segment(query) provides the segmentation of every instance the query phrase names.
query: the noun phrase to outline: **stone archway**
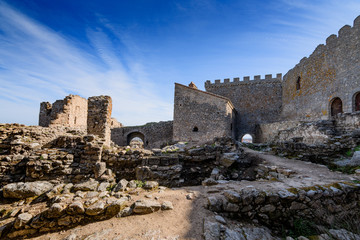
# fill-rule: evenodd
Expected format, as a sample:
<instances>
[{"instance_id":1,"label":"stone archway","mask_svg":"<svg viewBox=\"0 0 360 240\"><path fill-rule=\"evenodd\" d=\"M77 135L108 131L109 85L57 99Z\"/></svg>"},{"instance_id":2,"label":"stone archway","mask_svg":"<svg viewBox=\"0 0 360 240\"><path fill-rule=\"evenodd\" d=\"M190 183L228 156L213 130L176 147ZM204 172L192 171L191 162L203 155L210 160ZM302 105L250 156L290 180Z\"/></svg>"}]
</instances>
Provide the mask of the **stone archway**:
<instances>
[{"instance_id":1,"label":"stone archway","mask_svg":"<svg viewBox=\"0 0 360 240\"><path fill-rule=\"evenodd\" d=\"M331 102L330 108L331 116L336 116L338 114L343 112L343 108L342 101L339 97L335 97L337 98L334 98Z\"/></svg>"},{"instance_id":2,"label":"stone archway","mask_svg":"<svg viewBox=\"0 0 360 240\"><path fill-rule=\"evenodd\" d=\"M241 142L249 143L253 143L254 141L254 136L253 138L252 134L247 133L243 135L241 139Z\"/></svg>"},{"instance_id":3,"label":"stone archway","mask_svg":"<svg viewBox=\"0 0 360 240\"><path fill-rule=\"evenodd\" d=\"M356 111L360 111L360 92L358 92L354 94L353 101L353 107L354 109L352 110Z\"/></svg>"},{"instance_id":4,"label":"stone archway","mask_svg":"<svg viewBox=\"0 0 360 240\"><path fill-rule=\"evenodd\" d=\"M143 133L139 132L132 132L128 134L127 137L127 145L130 145L131 140L135 138L139 138L143 141L144 145L147 145L145 141L145 135Z\"/></svg>"}]
</instances>

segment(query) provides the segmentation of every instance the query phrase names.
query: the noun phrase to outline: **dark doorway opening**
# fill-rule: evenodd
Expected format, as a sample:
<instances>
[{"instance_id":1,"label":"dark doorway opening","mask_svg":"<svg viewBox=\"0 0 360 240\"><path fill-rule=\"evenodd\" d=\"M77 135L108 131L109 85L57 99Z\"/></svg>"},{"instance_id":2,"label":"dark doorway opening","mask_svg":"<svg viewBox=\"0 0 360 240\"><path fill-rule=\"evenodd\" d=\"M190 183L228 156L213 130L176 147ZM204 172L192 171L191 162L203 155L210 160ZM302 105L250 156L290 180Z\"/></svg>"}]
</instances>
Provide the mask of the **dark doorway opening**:
<instances>
[{"instance_id":1,"label":"dark doorway opening","mask_svg":"<svg viewBox=\"0 0 360 240\"><path fill-rule=\"evenodd\" d=\"M336 116L338 114L343 112L342 102L340 98L336 97L338 98L334 98L331 103L331 116Z\"/></svg>"},{"instance_id":2,"label":"dark doorway opening","mask_svg":"<svg viewBox=\"0 0 360 240\"><path fill-rule=\"evenodd\" d=\"M354 111L360 111L360 92L359 92L355 94L354 99Z\"/></svg>"}]
</instances>

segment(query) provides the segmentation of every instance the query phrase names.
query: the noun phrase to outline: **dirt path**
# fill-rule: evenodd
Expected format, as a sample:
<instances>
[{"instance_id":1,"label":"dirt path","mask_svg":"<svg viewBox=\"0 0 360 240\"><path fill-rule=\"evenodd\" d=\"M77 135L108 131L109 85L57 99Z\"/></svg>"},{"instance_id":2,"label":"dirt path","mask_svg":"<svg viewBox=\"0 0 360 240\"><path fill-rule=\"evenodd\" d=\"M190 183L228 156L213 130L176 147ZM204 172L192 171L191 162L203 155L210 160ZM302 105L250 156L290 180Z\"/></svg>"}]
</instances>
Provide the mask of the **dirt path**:
<instances>
[{"instance_id":1,"label":"dirt path","mask_svg":"<svg viewBox=\"0 0 360 240\"><path fill-rule=\"evenodd\" d=\"M113 218L109 220L90 224L65 231L57 233L48 234L32 239L41 240L60 240L72 234L76 234L77 238L73 239L84 239L90 235L86 240L105 239L113 240L128 239L142 239L146 240L169 239L202 239L203 223L204 218L213 216L213 213L204 208L207 201L207 196L211 194L218 194L227 189L233 189L254 188L272 191L292 187L299 187L312 186L316 184L328 184L340 181L350 181L360 178L353 175L347 175L330 171L326 166L305 162L283 158L264 153L256 152L249 149L244 149L247 154L265 159L263 165L279 168L292 173L289 178L281 179L274 181L265 180L253 181L225 181L218 185L206 187L201 186L187 187L176 189L168 189L162 192L157 191L149 193L143 193L133 198L142 198L144 194L150 194L152 198L159 198L160 202L166 200L173 202L174 209L169 211L161 211L147 215L135 215L123 218ZM188 194L192 199L188 201L187 196Z\"/></svg>"}]
</instances>

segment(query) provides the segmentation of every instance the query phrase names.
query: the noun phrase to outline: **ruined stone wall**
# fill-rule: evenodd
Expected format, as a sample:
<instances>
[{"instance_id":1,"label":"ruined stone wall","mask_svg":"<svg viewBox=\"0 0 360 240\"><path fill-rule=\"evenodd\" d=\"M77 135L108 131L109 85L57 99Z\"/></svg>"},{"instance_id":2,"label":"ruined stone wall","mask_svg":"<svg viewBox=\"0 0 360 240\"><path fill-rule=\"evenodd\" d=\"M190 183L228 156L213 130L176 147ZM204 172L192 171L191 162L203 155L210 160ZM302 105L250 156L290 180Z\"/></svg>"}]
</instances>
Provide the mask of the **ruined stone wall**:
<instances>
[{"instance_id":1,"label":"ruined stone wall","mask_svg":"<svg viewBox=\"0 0 360 240\"><path fill-rule=\"evenodd\" d=\"M149 123L142 126L132 126L117 128L111 128L111 140L116 144L120 146L128 146L132 138L136 137L140 137L144 143L144 147L149 149L154 148L159 148L172 142L173 134L173 121L165 121L167 122Z\"/></svg>"},{"instance_id":2,"label":"ruined stone wall","mask_svg":"<svg viewBox=\"0 0 360 240\"><path fill-rule=\"evenodd\" d=\"M290 141L294 141L309 144L327 144L330 139L337 136L352 134L360 129L360 112L355 112L351 113L344 113L339 115L331 120L305 121L285 121L259 125L258 129L258 133L262 142L275 143Z\"/></svg>"},{"instance_id":3,"label":"ruined stone wall","mask_svg":"<svg viewBox=\"0 0 360 240\"><path fill-rule=\"evenodd\" d=\"M264 143L266 143L273 142L279 131L294 128L300 125L302 123L299 121L280 121L278 122L262 124L259 124L256 130L259 142Z\"/></svg>"},{"instance_id":4,"label":"ruined stone wall","mask_svg":"<svg viewBox=\"0 0 360 240\"><path fill-rule=\"evenodd\" d=\"M61 100L57 100L52 104L48 102L43 102L40 104L39 125L44 127L55 126L80 127L86 128L87 122L87 111L88 109L87 104L87 100L77 95L70 95Z\"/></svg>"},{"instance_id":5,"label":"ruined stone wall","mask_svg":"<svg viewBox=\"0 0 360 240\"><path fill-rule=\"evenodd\" d=\"M205 86L206 91L220 95L229 98L234 105L237 112L236 131L237 129L236 138L240 140L247 133L255 137L254 141L259 142L256 132L256 124L274 122L279 120L282 102L282 97L281 74L277 74L276 78L273 78L272 75L266 75L264 79L260 79L260 76L255 76L253 81L248 77L244 77L243 81L240 81L239 78L234 78L234 81L230 82L230 79L225 79L223 83L216 79L214 84L209 81L206 81Z\"/></svg>"},{"instance_id":6,"label":"ruined stone wall","mask_svg":"<svg viewBox=\"0 0 360 240\"><path fill-rule=\"evenodd\" d=\"M105 146L103 140L93 135L86 135L82 132L67 132L65 127L59 128L28 127L21 125L9 125L0 125L0 188L4 185L9 183L23 181L27 182L57 180L63 182L69 182L76 183L86 181L91 178L101 181L107 181L115 178L119 180L124 178L128 180L155 180L166 186L175 186L199 184L205 179L209 177L211 172L214 168L223 169L222 162L222 155L230 152L238 154L238 158L242 156L231 138L221 139L199 148L179 149L160 151L162 150L153 151L137 148Z\"/></svg>"},{"instance_id":7,"label":"ruined stone wall","mask_svg":"<svg viewBox=\"0 0 360 240\"><path fill-rule=\"evenodd\" d=\"M282 92L283 103L282 118L290 120L307 120L329 119L330 115L330 106L334 98L338 97L341 99L344 112L352 112L354 108L354 94L360 91L360 80L359 76L360 68L360 17L355 19L353 27L347 25L340 29L337 36L333 34L326 39L326 45L320 44L308 58L304 58L292 69L284 76Z\"/></svg>"},{"instance_id":8,"label":"ruined stone wall","mask_svg":"<svg viewBox=\"0 0 360 240\"><path fill-rule=\"evenodd\" d=\"M111 134L110 129L111 123L112 101L111 97L107 96L96 96L88 98L88 105L87 126L88 134L92 134L96 135L105 140L105 145L109 145L110 143Z\"/></svg>"},{"instance_id":9,"label":"ruined stone wall","mask_svg":"<svg viewBox=\"0 0 360 240\"><path fill-rule=\"evenodd\" d=\"M347 113L339 114L335 119L335 125L337 132L342 133L350 133L354 131L355 130L359 130L360 128L360 112L354 112L352 113Z\"/></svg>"},{"instance_id":10,"label":"ruined stone wall","mask_svg":"<svg viewBox=\"0 0 360 240\"><path fill-rule=\"evenodd\" d=\"M111 123L110 128L118 128L123 127L122 123L118 122L117 119L113 118L111 118Z\"/></svg>"},{"instance_id":11,"label":"ruined stone wall","mask_svg":"<svg viewBox=\"0 0 360 240\"><path fill-rule=\"evenodd\" d=\"M309 220L320 225L331 226L337 221L337 223L343 221L350 216L356 216L358 212L360 196L360 185L358 184L343 182L345 183L337 183L326 185L316 185L311 187L295 188L268 191L254 188L245 188L238 192L230 190L226 190L223 194L216 194L208 197L208 208L216 213L230 217L254 220L273 229L282 230L284 226L288 227L295 219Z\"/></svg>"},{"instance_id":12,"label":"ruined stone wall","mask_svg":"<svg viewBox=\"0 0 360 240\"><path fill-rule=\"evenodd\" d=\"M234 136L234 128L233 123L235 116L235 114L232 103L226 98L192 88L179 84L175 83L174 115L173 138L174 141L182 141L203 142L212 140L216 137L227 136Z\"/></svg>"}]
</instances>

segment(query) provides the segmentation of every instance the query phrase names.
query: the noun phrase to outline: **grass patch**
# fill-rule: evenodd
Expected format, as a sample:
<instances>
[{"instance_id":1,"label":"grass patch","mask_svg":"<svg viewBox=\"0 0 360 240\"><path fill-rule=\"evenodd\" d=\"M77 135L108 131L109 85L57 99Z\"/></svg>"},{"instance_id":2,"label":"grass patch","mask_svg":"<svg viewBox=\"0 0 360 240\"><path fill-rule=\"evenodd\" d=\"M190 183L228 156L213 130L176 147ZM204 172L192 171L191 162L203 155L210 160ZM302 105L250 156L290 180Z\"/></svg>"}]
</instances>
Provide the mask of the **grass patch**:
<instances>
[{"instance_id":1,"label":"grass patch","mask_svg":"<svg viewBox=\"0 0 360 240\"><path fill-rule=\"evenodd\" d=\"M283 236L291 236L292 238L296 238L300 236L308 237L311 236L317 235L319 234L314 223L308 220L303 219L299 218L301 219L296 219L293 223L293 227L290 229L289 229L286 231L283 230Z\"/></svg>"},{"instance_id":2,"label":"grass patch","mask_svg":"<svg viewBox=\"0 0 360 240\"><path fill-rule=\"evenodd\" d=\"M348 174L354 174L355 172L355 170L360 169L360 167L358 166L340 166L332 164L331 164L328 166L330 170L335 171L337 171Z\"/></svg>"},{"instance_id":3,"label":"grass patch","mask_svg":"<svg viewBox=\"0 0 360 240\"><path fill-rule=\"evenodd\" d=\"M137 187L142 188L145 184L146 183L140 180L134 180L134 182L135 182Z\"/></svg>"}]
</instances>

